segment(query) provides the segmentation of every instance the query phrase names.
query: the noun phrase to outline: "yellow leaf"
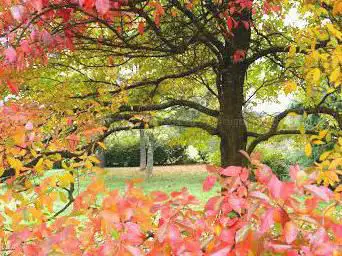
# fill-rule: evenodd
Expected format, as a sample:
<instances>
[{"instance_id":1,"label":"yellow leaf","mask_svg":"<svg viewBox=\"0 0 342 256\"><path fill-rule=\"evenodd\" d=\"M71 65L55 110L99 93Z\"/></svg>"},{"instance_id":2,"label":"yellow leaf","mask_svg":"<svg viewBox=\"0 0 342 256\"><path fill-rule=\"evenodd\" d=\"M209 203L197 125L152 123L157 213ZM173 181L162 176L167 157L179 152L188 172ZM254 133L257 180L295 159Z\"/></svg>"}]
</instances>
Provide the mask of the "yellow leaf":
<instances>
[{"instance_id":1,"label":"yellow leaf","mask_svg":"<svg viewBox=\"0 0 342 256\"><path fill-rule=\"evenodd\" d=\"M20 160L16 159L12 157L7 157L7 161L12 168L15 169L17 175L23 168L23 165Z\"/></svg>"},{"instance_id":2,"label":"yellow leaf","mask_svg":"<svg viewBox=\"0 0 342 256\"><path fill-rule=\"evenodd\" d=\"M296 52L296 46L292 45L291 44L289 51L289 57L294 57L294 56Z\"/></svg>"},{"instance_id":3,"label":"yellow leaf","mask_svg":"<svg viewBox=\"0 0 342 256\"><path fill-rule=\"evenodd\" d=\"M339 67L335 69L333 69L335 70L331 73L329 78L331 82L338 82L338 79L340 75L340 71Z\"/></svg>"},{"instance_id":4,"label":"yellow leaf","mask_svg":"<svg viewBox=\"0 0 342 256\"><path fill-rule=\"evenodd\" d=\"M97 157L93 156L89 156L89 159L91 162L99 164L100 162L100 161Z\"/></svg>"},{"instance_id":5,"label":"yellow leaf","mask_svg":"<svg viewBox=\"0 0 342 256\"><path fill-rule=\"evenodd\" d=\"M335 190L335 192L340 193L338 192L342 192L342 184L338 186Z\"/></svg>"},{"instance_id":6,"label":"yellow leaf","mask_svg":"<svg viewBox=\"0 0 342 256\"><path fill-rule=\"evenodd\" d=\"M286 83L285 81L284 91L286 95L291 93L297 89L297 84L295 82L291 81L287 81Z\"/></svg>"},{"instance_id":7,"label":"yellow leaf","mask_svg":"<svg viewBox=\"0 0 342 256\"><path fill-rule=\"evenodd\" d=\"M324 142L320 140L314 140L313 139L312 144L316 145L320 145L324 144Z\"/></svg>"},{"instance_id":8,"label":"yellow leaf","mask_svg":"<svg viewBox=\"0 0 342 256\"><path fill-rule=\"evenodd\" d=\"M323 130L321 131L320 131L318 136L319 136L320 139L322 139L327 135L328 131L327 130Z\"/></svg>"},{"instance_id":9,"label":"yellow leaf","mask_svg":"<svg viewBox=\"0 0 342 256\"><path fill-rule=\"evenodd\" d=\"M307 145L306 143L305 150L305 155L309 157L312 155L312 147L310 143L308 143Z\"/></svg>"},{"instance_id":10,"label":"yellow leaf","mask_svg":"<svg viewBox=\"0 0 342 256\"><path fill-rule=\"evenodd\" d=\"M70 185L70 184L74 182L74 178L72 174L69 173L71 172L66 172L66 173L59 177L59 181L58 185L62 187L66 187Z\"/></svg>"},{"instance_id":11,"label":"yellow leaf","mask_svg":"<svg viewBox=\"0 0 342 256\"><path fill-rule=\"evenodd\" d=\"M310 70L308 74L307 75L306 80L308 80L310 82L316 83L320 80L321 72L319 68L315 68L311 70Z\"/></svg>"},{"instance_id":12,"label":"yellow leaf","mask_svg":"<svg viewBox=\"0 0 342 256\"><path fill-rule=\"evenodd\" d=\"M43 158L39 159L39 160L35 166L35 171L39 174L44 170L44 166L43 162L44 164L44 159Z\"/></svg>"},{"instance_id":13,"label":"yellow leaf","mask_svg":"<svg viewBox=\"0 0 342 256\"><path fill-rule=\"evenodd\" d=\"M321 155L319 159L321 160L319 161L324 161L330 154L332 152L328 151L326 152L325 152Z\"/></svg>"},{"instance_id":14,"label":"yellow leaf","mask_svg":"<svg viewBox=\"0 0 342 256\"><path fill-rule=\"evenodd\" d=\"M98 142L98 145L105 150L107 150L107 149L106 145L102 142Z\"/></svg>"}]
</instances>

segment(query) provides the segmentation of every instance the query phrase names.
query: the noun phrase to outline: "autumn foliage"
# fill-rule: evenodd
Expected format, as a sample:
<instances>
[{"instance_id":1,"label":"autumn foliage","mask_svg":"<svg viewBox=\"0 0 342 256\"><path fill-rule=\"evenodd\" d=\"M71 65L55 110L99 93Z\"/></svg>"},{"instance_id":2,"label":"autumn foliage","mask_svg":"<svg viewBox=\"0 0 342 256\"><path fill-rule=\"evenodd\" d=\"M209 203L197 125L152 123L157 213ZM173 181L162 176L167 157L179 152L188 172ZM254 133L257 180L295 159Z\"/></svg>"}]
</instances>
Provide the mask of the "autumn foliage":
<instances>
[{"instance_id":1,"label":"autumn foliage","mask_svg":"<svg viewBox=\"0 0 342 256\"><path fill-rule=\"evenodd\" d=\"M310 23L306 28L299 30L291 28L283 35L280 30L268 35L259 34L259 27L266 33L272 24L258 25L253 20L267 20L264 15L281 15L282 7L290 9L291 1L269 0L202 1L61 0L2 1L0 8L0 94L5 97L0 102L0 255L33 255L113 255L252 256L282 255L287 256L342 256L341 193L340 177L341 173L341 114L335 102L341 90L341 46L340 17L342 5L338 0L314 1L301 1L298 7ZM158 191L146 194L138 186L139 181L128 181L125 191L108 191L104 182L105 176L94 153L99 147L104 148L103 140L115 131L152 127L158 123L149 122L152 111L177 106L190 107L217 120L209 123L165 120L159 124L201 128L225 141L228 147L237 138L244 137L236 146L224 151L234 154L234 159L243 159L236 149L243 147L251 153L258 144L278 135L301 134L306 137L305 154L311 158L315 146L335 144L329 150L321 153L317 162L310 170L303 170L296 164L289 169L291 179L283 182L255 155L241 152L250 163L245 167L231 166L224 168L208 166L209 174L203 184L203 192L210 191L217 182L222 189L203 205L185 189L168 194ZM274 118L270 128L266 133L252 132L234 127L237 136L225 136L233 131L233 126L221 126L242 117L242 110L246 102L244 84L236 84L247 78L247 67L265 57L280 67L282 75L274 81L278 91L281 84L286 95L303 88L303 107L286 110ZM208 68L215 74L211 79L216 81L217 93L208 85L208 91L221 100L212 105L221 106L216 110L185 100L127 108L138 113L121 113L119 106L132 89L155 86L151 95L161 88L160 84L169 79L186 78L208 72ZM98 55L97 50L112 53L89 63L89 67L98 67L98 62L106 79L98 82L97 72L84 72L72 67L74 73L81 73L81 82L76 79L75 87L68 87L68 77L55 88L49 85L33 86L25 83L35 71L48 66L50 60L58 61L63 54L77 57L77 51L81 55L89 49L89 59ZM169 68L170 64L159 61L167 57L175 60L175 72L159 77L152 73L151 78L119 84L109 70L125 67L126 59L144 63L151 57L159 60L152 64ZM326 115L323 129L310 130L303 127L297 130L282 129L280 123L289 114L296 115ZM81 176L95 176L91 184L77 194L75 190ZM106 123L106 119L127 122L124 128ZM63 169L51 175L51 170L57 162ZM172 30L176 20L186 30ZM176 66L183 62L186 69L176 72ZM247 136L255 138L246 149ZM267 68L259 73L272 73ZM108 87L97 87L102 82ZM234 99L240 100L232 105Z\"/></svg>"},{"instance_id":2,"label":"autumn foliage","mask_svg":"<svg viewBox=\"0 0 342 256\"><path fill-rule=\"evenodd\" d=\"M313 184L315 180L314 175L308 175L296 165L290 168L291 180L286 182L280 181L268 166L261 164L257 158L247 156L251 162L250 168L234 166L223 168L208 166L209 175L202 185L206 192L218 181L224 190L208 200L203 208L195 197L189 194L186 188L180 191L169 194L158 191L146 194L134 185L140 181L129 181L123 194L116 190L108 192L99 174L86 189L73 199L73 208L62 216L48 219L48 213L54 209L58 201L66 202L68 198L56 186L55 176L46 179L31 191L31 197L37 198L26 205L24 199L9 190L1 196L1 201L8 201L1 215L1 242L3 251L7 251L14 255L170 255L211 255L215 256L238 255L318 255L322 256L341 255L342 231L340 216L336 215L336 211L340 206L340 196L327 188ZM249 181L252 174L257 178L255 182ZM68 183L65 177L63 186L67 187Z\"/></svg>"}]
</instances>

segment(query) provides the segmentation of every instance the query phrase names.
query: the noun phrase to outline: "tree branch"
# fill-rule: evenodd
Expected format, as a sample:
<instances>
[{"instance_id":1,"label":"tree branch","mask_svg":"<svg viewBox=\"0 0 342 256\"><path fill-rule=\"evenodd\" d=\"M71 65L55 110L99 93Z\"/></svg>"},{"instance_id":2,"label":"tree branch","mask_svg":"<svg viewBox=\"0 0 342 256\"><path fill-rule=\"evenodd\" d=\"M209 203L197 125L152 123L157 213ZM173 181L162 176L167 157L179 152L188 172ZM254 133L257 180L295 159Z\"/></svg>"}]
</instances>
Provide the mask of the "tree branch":
<instances>
[{"instance_id":1,"label":"tree branch","mask_svg":"<svg viewBox=\"0 0 342 256\"><path fill-rule=\"evenodd\" d=\"M120 107L120 111L125 112L133 111L134 112L142 112L146 111L163 110L172 107L177 106L188 107L210 116L216 117L219 115L219 111L202 106L202 105L192 101L172 99L165 103L158 104L154 104L142 106L135 105L129 106L131 105L124 105Z\"/></svg>"}]
</instances>

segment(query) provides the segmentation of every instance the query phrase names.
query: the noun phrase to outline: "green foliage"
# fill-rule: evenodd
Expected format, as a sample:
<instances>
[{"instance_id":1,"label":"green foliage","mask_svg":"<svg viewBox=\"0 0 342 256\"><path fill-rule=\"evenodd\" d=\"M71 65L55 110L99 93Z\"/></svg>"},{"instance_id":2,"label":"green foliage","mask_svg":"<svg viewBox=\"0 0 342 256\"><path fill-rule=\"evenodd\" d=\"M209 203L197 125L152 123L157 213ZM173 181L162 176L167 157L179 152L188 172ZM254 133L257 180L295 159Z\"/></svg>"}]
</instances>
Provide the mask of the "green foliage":
<instances>
[{"instance_id":1,"label":"green foliage","mask_svg":"<svg viewBox=\"0 0 342 256\"><path fill-rule=\"evenodd\" d=\"M140 158L140 154L139 142L127 144L113 144L105 154L106 166L119 167L132 167L139 166ZM198 162L194 159L191 159L186 153L186 146L178 145L170 145L160 142L154 147L154 164L157 165L185 164L192 164Z\"/></svg>"}]
</instances>

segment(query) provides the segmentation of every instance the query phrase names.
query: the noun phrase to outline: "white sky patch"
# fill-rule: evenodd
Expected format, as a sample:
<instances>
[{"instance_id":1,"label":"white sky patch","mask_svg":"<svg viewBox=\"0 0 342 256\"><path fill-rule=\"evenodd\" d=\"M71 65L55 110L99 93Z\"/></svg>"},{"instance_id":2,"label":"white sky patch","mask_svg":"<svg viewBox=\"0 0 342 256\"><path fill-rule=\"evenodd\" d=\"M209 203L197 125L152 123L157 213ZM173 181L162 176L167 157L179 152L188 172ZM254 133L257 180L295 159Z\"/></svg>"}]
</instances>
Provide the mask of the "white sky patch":
<instances>
[{"instance_id":1,"label":"white sky patch","mask_svg":"<svg viewBox=\"0 0 342 256\"><path fill-rule=\"evenodd\" d=\"M289 26L300 28L304 28L307 24L306 17L298 13L298 9L294 7L289 10L289 11L285 16L284 25Z\"/></svg>"},{"instance_id":2,"label":"white sky patch","mask_svg":"<svg viewBox=\"0 0 342 256\"><path fill-rule=\"evenodd\" d=\"M258 101L257 106L253 107L252 110L258 113L263 113L272 114L281 112L285 110L289 107L290 103L294 100L291 96L287 96L283 94L280 94L277 99L278 102L259 102Z\"/></svg>"}]
</instances>

